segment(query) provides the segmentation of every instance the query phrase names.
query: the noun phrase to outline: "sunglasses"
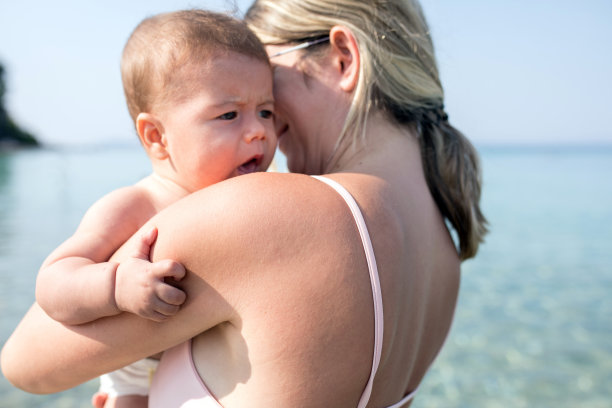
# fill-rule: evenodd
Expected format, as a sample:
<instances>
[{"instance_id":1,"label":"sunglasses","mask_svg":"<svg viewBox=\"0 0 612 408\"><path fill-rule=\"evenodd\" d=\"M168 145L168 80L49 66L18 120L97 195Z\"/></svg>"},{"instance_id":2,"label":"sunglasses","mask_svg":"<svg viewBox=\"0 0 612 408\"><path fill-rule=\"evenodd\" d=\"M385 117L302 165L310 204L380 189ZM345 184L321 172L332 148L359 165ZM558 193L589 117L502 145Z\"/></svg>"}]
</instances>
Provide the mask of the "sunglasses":
<instances>
[{"instance_id":1,"label":"sunglasses","mask_svg":"<svg viewBox=\"0 0 612 408\"><path fill-rule=\"evenodd\" d=\"M280 56L297 50L304 49L308 48L317 44L329 41L329 36L324 37L306 41L297 45L270 55L269 58L272 58Z\"/></svg>"}]
</instances>

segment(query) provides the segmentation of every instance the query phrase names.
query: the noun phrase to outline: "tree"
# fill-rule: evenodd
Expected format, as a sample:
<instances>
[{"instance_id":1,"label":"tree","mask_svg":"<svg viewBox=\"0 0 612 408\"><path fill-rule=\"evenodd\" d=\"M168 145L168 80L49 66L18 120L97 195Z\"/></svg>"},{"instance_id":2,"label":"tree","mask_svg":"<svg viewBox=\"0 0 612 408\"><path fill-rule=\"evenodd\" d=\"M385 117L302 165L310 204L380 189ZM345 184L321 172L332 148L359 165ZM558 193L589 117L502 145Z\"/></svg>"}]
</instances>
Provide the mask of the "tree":
<instances>
[{"instance_id":1,"label":"tree","mask_svg":"<svg viewBox=\"0 0 612 408\"><path fill-rule=\"evenodd\" d=\"M30 134L19 128L10 117L4 105L4 98L6 91L6 85L4 79L5 70L2 64L0 64L0 147L3 145L11 145L34 146L39 145L38 141Z\"/></svg>"}]
</instances>

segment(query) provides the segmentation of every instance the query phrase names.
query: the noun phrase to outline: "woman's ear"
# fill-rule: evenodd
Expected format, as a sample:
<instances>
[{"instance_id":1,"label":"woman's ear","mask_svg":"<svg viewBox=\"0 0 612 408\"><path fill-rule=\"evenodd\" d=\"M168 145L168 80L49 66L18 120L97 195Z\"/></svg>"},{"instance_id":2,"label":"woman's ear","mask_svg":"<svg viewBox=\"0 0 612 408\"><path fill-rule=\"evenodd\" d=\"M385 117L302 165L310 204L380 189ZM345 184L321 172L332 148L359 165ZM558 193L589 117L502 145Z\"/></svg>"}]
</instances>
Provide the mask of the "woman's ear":
<instances>
[{"instance_id":1,"label":"woman's ear","mask_svg":"<svg viewBox=\"0 0 612 408\"><path fill-rule=\"evenodd\" d=\"M152 158L163 160L169 156L167 149L166 139L164 136L164 130L162 125L158 118L154 115L149 113L139 113L136 120L136 127L140 140L148 155Z\"/></svg>"},{"instance_id":2,"label":"woman's ear","mask_svg":"<svg viewBox=\"0 0 612 408\"><path fill-rule=\"evenodd\" d=\"M330 44L334 52L334 62L338 71L341 76L340 83L341 88L347 92L352 92L357 85L359 77L360 58L359 49L355 38L351 30L344 26L334 26L330 31Z\"/></svg>"}]
</instances>

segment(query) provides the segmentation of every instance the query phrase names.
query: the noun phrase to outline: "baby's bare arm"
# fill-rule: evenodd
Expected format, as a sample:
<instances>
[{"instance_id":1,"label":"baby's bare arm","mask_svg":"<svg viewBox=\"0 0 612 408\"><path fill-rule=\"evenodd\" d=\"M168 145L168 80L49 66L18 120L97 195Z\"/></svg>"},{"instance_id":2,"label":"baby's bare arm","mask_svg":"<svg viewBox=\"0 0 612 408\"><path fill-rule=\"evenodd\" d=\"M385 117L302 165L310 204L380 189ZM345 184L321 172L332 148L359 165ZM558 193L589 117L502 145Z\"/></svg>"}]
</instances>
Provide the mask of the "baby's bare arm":
<instances>
[{"instance_id":1,"label":"baby's bare arm","mask_svg":"<svg viewBox=\"0 0 612 408\"><path fill-rule=\"evenodd\" d=\"M74 235L52 252L42 265L37 279L36 292L37 301L49 316L63 323L78 324L94 320L101 317L117 314L121 311L115 301L115 280L118 263L108 262L108 258L153 214L147 205L147 197L138 188L127 187L111 193L97 202L87 211Z\"/></svg>"}]
</instances>

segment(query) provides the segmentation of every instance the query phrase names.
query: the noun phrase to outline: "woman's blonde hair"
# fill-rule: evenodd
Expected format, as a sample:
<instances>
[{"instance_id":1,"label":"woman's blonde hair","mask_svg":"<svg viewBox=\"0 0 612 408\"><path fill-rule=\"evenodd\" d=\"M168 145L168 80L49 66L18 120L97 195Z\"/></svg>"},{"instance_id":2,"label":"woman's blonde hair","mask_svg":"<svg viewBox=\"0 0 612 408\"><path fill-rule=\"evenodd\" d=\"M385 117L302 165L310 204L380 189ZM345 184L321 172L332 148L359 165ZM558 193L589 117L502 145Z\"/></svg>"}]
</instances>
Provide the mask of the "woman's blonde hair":
<instances>
[{"instance_id":1,"label":"woman's blonde hair","mask_svg":"<svg viewBox=\"0 0 612 408\"><path fill-rule=\"evenodd\" d=\"M214 63L214 57L230 52L234 52L251 57L264 63L270 64L266 52L260 41L244 22L227 14L197 9L191 9L155 15L144 20L136 27L125 45L121 61L121 71L124 90L129 111L133 121L142 112L150 112L153 107L166 102L188 97L190 89L194 87L182 74L185 67L189 67L193 63Z\"/></svg>"},{"instance_id":2,"label":"woman's blonde hair","mask_svg":"<svg viewBox=\"0 0 612 408\"><path fill-rule=\"evenodd\" d=\"M346 137L357 138L365 133L367 119L373 111L382 111L398 123L415 126L418 134L426 179L432 195L443 216L452 224L458 235L460 257L465 260L474 256L487 231L485 218L480 210L481 176L478 153L463 134L449 124L443 105L444 93L439 76L431 35L420 5L417 0L256 0L246 14L245 20L264 44L280 44L295 43L328 35L333 26L340 25L350 28L357 41L361 60L358 83L338 144Z\"/></svg>"}]
</instances>

